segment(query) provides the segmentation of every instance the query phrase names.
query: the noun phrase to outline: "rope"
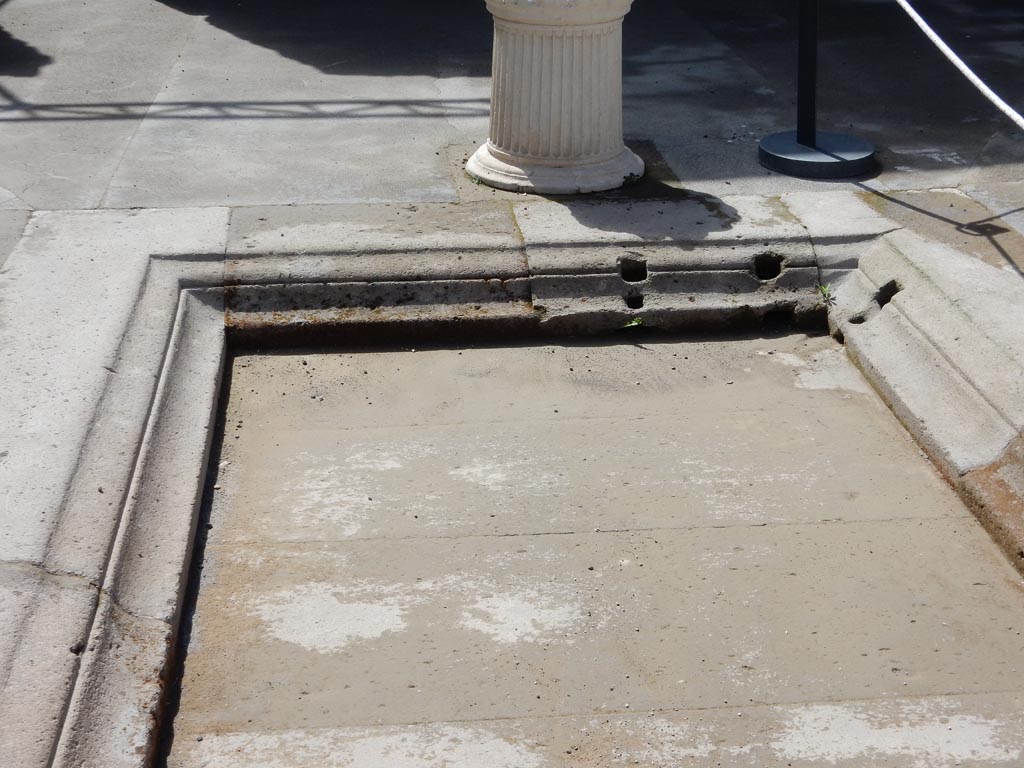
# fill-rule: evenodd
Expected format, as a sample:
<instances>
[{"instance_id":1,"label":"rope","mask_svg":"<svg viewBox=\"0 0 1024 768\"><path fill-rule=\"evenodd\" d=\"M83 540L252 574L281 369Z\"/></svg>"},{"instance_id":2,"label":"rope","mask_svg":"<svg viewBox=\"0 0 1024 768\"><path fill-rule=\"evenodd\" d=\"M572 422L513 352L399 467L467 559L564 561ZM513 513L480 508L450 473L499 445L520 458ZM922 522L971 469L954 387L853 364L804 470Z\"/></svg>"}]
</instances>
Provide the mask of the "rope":
<instances>
[{"instance_id":1,"label":"rope","mask_svg":"<svg viewBox=\"0 0 1024 768\"><path fill-rule=\"evenodd\" d=\"M911 6L907 0L895 0L899 5L954 66L995 106L1022 130L1024 130L1024 118L1003 100L976 75L969 68L956 54L928 25L924 20Z\"/></svg>"}]
</instances>

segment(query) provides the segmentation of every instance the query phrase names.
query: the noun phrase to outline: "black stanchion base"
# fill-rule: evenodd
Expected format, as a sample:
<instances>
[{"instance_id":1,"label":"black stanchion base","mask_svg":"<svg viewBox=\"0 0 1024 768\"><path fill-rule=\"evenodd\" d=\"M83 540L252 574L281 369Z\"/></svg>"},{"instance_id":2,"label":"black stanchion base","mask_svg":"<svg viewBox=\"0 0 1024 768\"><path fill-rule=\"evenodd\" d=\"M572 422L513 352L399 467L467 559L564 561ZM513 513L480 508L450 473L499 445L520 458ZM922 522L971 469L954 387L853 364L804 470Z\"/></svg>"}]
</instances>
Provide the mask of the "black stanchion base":
<instances>
[{"instance_id":1,"label":"black stanchion base","mask_svg":"<svg viewBox=\"0 0 1024 768\"><path fill-rule=\"evenodd\" d=\"M762 139L758 149L760 163L766 168L786 175L816 179L835 179L866 175L875 169L875 146L869 142L854 136L819 131L816 135L816 147L809 147L798 143L796 130L769 135Z\"/></svg>"}]
</instances>

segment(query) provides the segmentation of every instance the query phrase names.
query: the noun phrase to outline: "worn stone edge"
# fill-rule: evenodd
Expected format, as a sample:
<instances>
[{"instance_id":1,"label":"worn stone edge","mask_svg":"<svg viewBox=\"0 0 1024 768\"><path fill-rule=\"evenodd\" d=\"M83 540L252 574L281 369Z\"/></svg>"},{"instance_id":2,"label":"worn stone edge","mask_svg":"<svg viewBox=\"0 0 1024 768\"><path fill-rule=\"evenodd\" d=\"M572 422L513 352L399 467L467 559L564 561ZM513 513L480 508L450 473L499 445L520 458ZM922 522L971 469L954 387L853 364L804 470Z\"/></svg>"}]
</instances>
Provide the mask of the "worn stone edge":
<instances>
[{"instance_id":1,"label":"worn stone edge","mask_svg":"<svg viewBox=\"0 0 1024 768\"><path fill-rule=\"evenodd\" d=\"M117 527L128 502L130 483L138 468L140 446L153 413L154 400L174 324L184 272L189 272L188 282L220 282L220 263L187 264L150 258L110 367L110 374L97 401L74 468L67 482L59 519L50 534L44 554L38 562L24 564L44 577L78 585L74 601L58 616L42 602L7 627L18 637L0 700L0 742L7 735L20 765L49 765L81 666L82 655L102 594L102 585ZM54 632L54 625L66 636L63 647Z\"/></svg>"},{"instance_id":2,"label":"worn stone edge","mask_svg":"<svg viewBox=\"0 0 1024 768\"><path fill-rule=\"evenodd\" d=\"M1010 483L1005 476L1010 473L1018 478L1024 477L1024 433L1013 441L1001 457L987 466L969 472L958 478L954 485L960 496L996 542L1020 574L1024 577L1024 486L1019 482Z\"/></svg>"},{"instance_id":3,"label":"worn stone edge","mask_svg":"<svg viewBox=\"0 0 1024 768\"><path fill-rule=\"evenodd\" d=\"M121 519L97 608L52 763L53 768L111 768L148 765L155 751L159 711L165 686L173 666L175 638L191 559L191 548L202 495L226 351L223 317L223 290L183 290L151 417L148 422L127 506Z\"/></svg>"},{"instance_id":4,"label":"worn stone edge","mask_svg":"<svg viewBox=\"0 0 1024 768\"><path fill-rule=\"evenodd\" d=\"M829 330L844 344L848 354L903 425L914 438L1019 572L1024 576L1024 435L998 407L1000 393L986 392L986 386L959 363L953 350L945 349L942 337L935 337L928 321L916 316L940 299L952 304L900 251L898 233L884 233L873 247L886 250L884 269L879 259L864 258L839 284L829 304ZM892 359L868 342L864 328L877 316L899 330L889 342L910 345L913 354L931 360L928 384L901 381ZM980 456L974 461L963 461L963 436L948 426L936 428L945 418L935 394L963 393L956 401L969 422L991 424L989 439L974 452ZM890 278L900 280L900 293L916 290L931 303L922 308L897 294L880 307L876 298ZM967 346L992 344L965 313L958 313L959 328L968 336Z\"/></svg>"}]
</instances>

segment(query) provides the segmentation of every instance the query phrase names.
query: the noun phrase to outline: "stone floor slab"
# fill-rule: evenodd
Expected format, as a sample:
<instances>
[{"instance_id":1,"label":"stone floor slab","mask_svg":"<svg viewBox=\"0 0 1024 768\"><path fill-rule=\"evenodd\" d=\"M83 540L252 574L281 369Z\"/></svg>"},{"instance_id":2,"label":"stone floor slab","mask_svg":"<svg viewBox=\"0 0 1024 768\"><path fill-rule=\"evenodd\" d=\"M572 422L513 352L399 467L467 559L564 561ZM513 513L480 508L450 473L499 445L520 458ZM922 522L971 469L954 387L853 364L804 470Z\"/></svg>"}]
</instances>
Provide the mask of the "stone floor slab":
<instances>
[{"instance_id":1,"label":"stone floor slab","mask_svg":"<svg viewBox=\"0 0 1024 768\"><path fill-rule=\"evenodd\" d=\"M311 768L330 764L346 767L375 768L387 766L470 768L487 765L497 768L592 768L599 766L754 768L783 765L801 768L859 768L865 765L888 767L973 768L1016 765L1024 749L1024 725L1020 714L1024 700L1019 693L979 696L935 697L755 708L737 707L629 714L622 712L590 717L502 720L481 722L419 723L389 726L211 733L183 743L170 765L179 768L215 765L225 768L271 765L283 768Z\"/></svg>"},{"instance_id":2,"label":"stone floor slab","mask_svg":"<svg viewBox=\"0 0 1024 768\"><path fill-rule=\"evenodd\" d=\"M890 414L877 405L866 382L829 339L805 338L800 341L745 340L733 342L734 360L722 359L714 342L646 343L641 349L580 342L544 347L418 351L375 355L245 357L238 360L232 388L235 405L219 482L235 501L218 509L213 521L226 543L420 537L713 526L964 515L961 505L936 479ZM545 378L543 393L527 380L535 373ZM283 376L289 377L281 395L271 387ZM431 394L444 391L444 402L428 404ZM891 474L893 464L908 464L898 477ZM284 408L266 409L266 402L280 402ZM865 488L884 493L885 503Z\"/></svg>"},{"instance_id":3,"label":"stone floor slab","mask_svg":"<svg viewBox=\"0 0 1024 768\"><path fill-rule=\"evenodd\" d=\"M634 344L598 343L321 354L244 355L235 359L199 583L168 765L230 764L234 754L296 766L315 764L328 750L341 765L474 765L485 754L508 766L765 764L852 765L867 758L880 765L1011 764L1021 753L1014 719L992 703L1016 701L1024 642L1024 588L1004 557L853 370L827 337L722 340L638 338Z\"/></svg>"},{"instance_id":4,"label":"stone floor slab","mask_svg":"<svg viewBox=\"0 0 1024 768\"><path fill-rule=\"evenodd\" d=\"M269 61L265 50L205 24L199 26L128 148L103 203L109 207L205 205L285 205L306 203L455 201L456 195L447 160L439 149L461 133L461 124L487 121L487 83L481 77L439 98L435 71L397 79L381 76L350 76L328 72L307 63L275 57ZM161 111L174 109L167 119L159 119Z\"/></svg>"},{"instance_id":5,"label":"stone floor slab","mask_svg":"<svg viewBox=\"0 0 1024 768\"><path fill-rule=\"evenodd\" d=\"M1024 598L998 550L972 520L944 520L722 528L696 531L652 531L391 541L215 548L209 551L193 649L188 657L179 725L219 729L317 727L600 713L605 710L662 709L1010 690L1024 650Z\"/></svg>"}]
</instances>

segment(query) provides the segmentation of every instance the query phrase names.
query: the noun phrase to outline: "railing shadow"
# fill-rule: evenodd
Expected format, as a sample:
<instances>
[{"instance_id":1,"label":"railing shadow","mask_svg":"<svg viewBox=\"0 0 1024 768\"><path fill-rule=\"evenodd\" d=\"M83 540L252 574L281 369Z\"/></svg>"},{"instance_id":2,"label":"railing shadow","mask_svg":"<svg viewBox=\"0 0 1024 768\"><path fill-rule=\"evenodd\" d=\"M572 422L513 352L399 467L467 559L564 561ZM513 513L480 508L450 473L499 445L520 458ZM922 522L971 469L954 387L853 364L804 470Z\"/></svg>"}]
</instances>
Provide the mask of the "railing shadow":
<instances>
[{"instance_id":1,"label":"railing shadow","mask_svg":"<svg viewBox=\"0 0 1024 768\"><path fill-rule=\"evenodd\" d=\"M284 100L109 102L34 103L20 98L9 89L0 86L0 99L6 100L7 104L0 104L0 122L78 122L132 120L250 120L313 119L318 120L395 118L400 119L433 118L457 119L487 117L489 100L481 98L474 99Z\"/></svg>"},{"instance_id":2,"label":"railing shadow","mask_svg":"<svg viewBox=\"0 0 1024 768\"><path fill-rule=\"evenodd\" d=\"M1020 207L987 217L967 222L962 222L901 199L893 195L857 183L866 192L890 203L949 226L953 230L961 234L985 239L993 251L997 253L1005 262L1007 267L1019 276L1024 278L1024 272L1019 258L1010 253L999 240L999 236L1011 234L1013 229L1000 223L1003 217L1024 211L1024 207Z\"/></svg>"}]
</instances>

